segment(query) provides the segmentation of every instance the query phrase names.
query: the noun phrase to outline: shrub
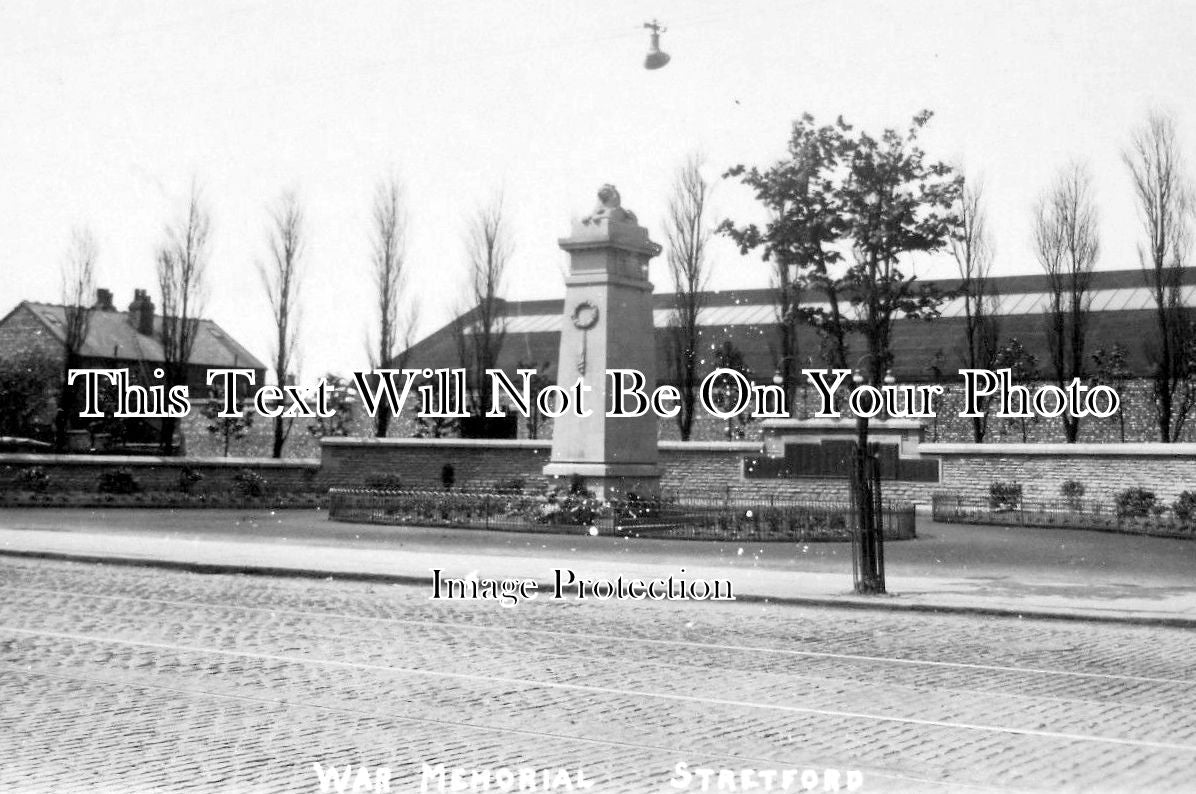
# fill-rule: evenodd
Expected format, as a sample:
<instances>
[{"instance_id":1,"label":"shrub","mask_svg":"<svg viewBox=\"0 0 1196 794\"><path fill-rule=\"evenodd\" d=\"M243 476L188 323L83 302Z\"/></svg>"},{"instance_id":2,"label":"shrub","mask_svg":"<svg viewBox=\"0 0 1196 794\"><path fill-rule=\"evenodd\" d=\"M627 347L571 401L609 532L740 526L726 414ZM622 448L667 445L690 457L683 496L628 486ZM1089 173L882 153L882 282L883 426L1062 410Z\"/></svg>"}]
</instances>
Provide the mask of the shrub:
<instances>
[{"instance_id":1,"label":"shrub","mask_svg":"<svg viewBox=\"0 0 1196 794\"><path fill-rule=\"evenodd\" d=\"M1191 521L1196 520L1196 491L1183 491L1172 505L1172 510L1176 517L1183 521Z\"/></svg>"},{"instance_id":2,"label":"shrub","mask_svg":"<svg viewBox=\"0 0 1196 794\"><path fill-rule=\"evenodd\" d=\"M366 487L373 490L397 491L402 489L402 484L401 479L398 475L390 474L372 477L366 480Z\"/></svg>"},{"instance_id":3,"label":"shrub","mask_svg":"<svg viewBox=\"0 0 1196 794\"><path fill-rule=\"evenodd\" d=\"M1023 488L1021 484L1016 482L993 482L990 486L990 495L989 500L990 508L996 510L1014 510L1019 508L1022 502Z\"/></svg>"},{"instance_id":4,"label":"shrub","mask_svg":"<svg viewBox=\"0 0 1196 794\"><path fill-rule=\"evenodd\" d=\"M1083 504L1082 499L1085 493L1086 489L1082 482L1075 480L1065 480L1060 487L1060 492L1070 510L1075 511L1081 510Z\"/></svg>"},{"instance_id":5,"label":"shrub","mask_svg":"<svg viewBox=\"0 0 1196 794\"><path fill-rule=\"evenodd\" d=\"M536 506L533 517L537 522L546 524L589 525L600 517L602 506L601 502L593 496L592 492L579 485L580 479L571 484L567 490L558 487L549 491L545 502Z\"/></svg>"},{"instance_id":6,"label":"shrub","mask_svg":"<svg viewBox=\"0 0 1196 794\"><path fill-rule=\"evenodd\" d=\"M1060 491L1063 497L1069 501L1076 501L1083 497L1086 491L1084 484L1076 480L1067 480L1061 486Z\"/></svg>"},{"instance_id":7,"label":"shrub","mask_svg":"<svg viewBox=\"0 0 1196 794\"><path fill-rule=\"evenodd\" d=\"M1119 517L1145 517L1152 513L1157 503L1156 495L1151 491L1136 487L1124 490L1117 494L1116 501L1117 513Z\"/></svg>"},{"instance_id":8,"label":"shrub","mask_svg":"<svg viewBox=\"0 0 1196 794\"><path fill-rule=\"evenodd\" d=\"M497 483L495 487L497 491L504 493L521 493L525 490L526 482L524 478L520 477L514 477L514 478Z\"/></svg>"},{"instance_id":9,"label":"shrub","mask_svg":"<svg viewBox=\"0 0 1196 794\"><path fill-rule=\"evenodd\" d=\"M191 494L195 486L204 479L204 475L198 471L189 466L183 466L179 471L178 487L179 491L185 494Z\"/></svg>"},{"instance_id":10,"label":"shrub","mask_svg":"<svg viewBox=\"0 0 1196 794\"><path fill-rule=\"evenodd\" d=\"M33 466L21 470L18 475L17 480L18 484L21 489L37 493L43 493L47 491L50 485L50 478L42 466Z\"/></svg>"},{"instance_id":11,"label":"shrub","mask_svg":"<svg viewBox=\"0 0 1196 794\"><path fill-rule=\"evenodd\" d=\"M99 493L112 494L132 494L140 492L141 488L131 470L125 467L115 469L102 472L99 477L97 489Z\"/></svg>"},{"instance_id":12,"label":"shrub","mask_svg":"<svg viewBox=\"0 0 1196 794\"><path fill-rule=\"evenodd\" d=\"M252 469L241 469L234 477L234 485L236 490L240 495L248 497L260 497L265 495L268 487L268 482L262 475Z\"/></svg>"}]
</instances>

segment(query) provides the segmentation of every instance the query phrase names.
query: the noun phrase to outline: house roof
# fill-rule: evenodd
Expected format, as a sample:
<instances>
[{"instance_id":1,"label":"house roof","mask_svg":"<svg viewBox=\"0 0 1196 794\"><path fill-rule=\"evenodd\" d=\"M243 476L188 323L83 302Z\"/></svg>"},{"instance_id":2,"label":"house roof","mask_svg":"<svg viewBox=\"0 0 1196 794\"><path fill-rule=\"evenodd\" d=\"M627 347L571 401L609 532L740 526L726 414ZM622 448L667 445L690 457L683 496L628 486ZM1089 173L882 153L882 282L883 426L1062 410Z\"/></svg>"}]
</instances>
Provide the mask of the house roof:
<instances>
[{"instance_id":1,"label":"house roof","mask_svg":"<svg viewBox=\"0 0 1196 794\"><path fill-rule=\"evenodd\" d=\"M80 353L84 358L94 358L154 362L165 361L160 339L162 316L154 316L154 336L140 334L130 322L128 312L95 310L90 313L88 332ZM221 368L240 367L265 370L266 366L211 320L200 319L190 360L190 365ZM66 306L24 301L17 308L24 307L40 319L54 337L61 341L65 338Z\"/></svg>"},{"instance_id":2,"label":"house roof","mask_svg":"<svg viewBox=\"0 0 1196 794\"><path fill-rule=\"evenodd\" d=\"M1087 354L1118 344L1126 351L1129 368L1139 375L1150 371L1147 348L1154 324L1153 301L1141 270L1094 271L1091 289L1091 312L1087 341ZM742 352L747 366L759 377L771 376L777 362L773 292L768 289L710 291L703 294L703 308L699 316L701 350L709 353L702 367L712 367L713 350L729 339ZM962 365L965 319L963 298L953 298L941 305L941 317L933 321L897 319L893 333L894 374L904 379L926 379L934 366L945 372ZM559 300L503 302L506 334L497 366L510 370L520 363L533 367L556 366L564 302ZM1015 336L1039 361L1040 370L1049 365L1042 311L1049 296L1045 274L991 277L988 288L995 297L1001 344ZM411 346L406 355L406 367L460 367L453 325L459 322L468 329L477 309L473 309ZM676 298L668 291L653 295L658 377L667 378L668 342L666 331ZM798 338L802 366L820 366L819 341L812 328L802 326ZM1196 272L1185 271L1182 292L1183 305L1196 306ZM944 293L959 289L959 279L927 281ZM817 294L802 305L818 306ZM864 349L857 338L854 347Z\"/></svg>"}]
</instances>

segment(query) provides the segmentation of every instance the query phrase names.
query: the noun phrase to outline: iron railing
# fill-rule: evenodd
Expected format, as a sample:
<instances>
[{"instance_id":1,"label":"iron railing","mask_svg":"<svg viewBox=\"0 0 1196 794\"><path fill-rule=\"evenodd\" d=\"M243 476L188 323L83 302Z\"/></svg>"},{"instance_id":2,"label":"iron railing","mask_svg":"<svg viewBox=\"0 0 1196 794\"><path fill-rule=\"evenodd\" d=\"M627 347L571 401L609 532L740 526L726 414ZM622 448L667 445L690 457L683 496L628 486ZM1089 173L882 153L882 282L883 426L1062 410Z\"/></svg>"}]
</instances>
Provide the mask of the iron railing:
<instances>
[{"instance_id":1,"label":"iron railing","mask_svg":"<svg viewBox=\"0 0 1196 794\"><path fill-rule=\"evenodd\" d=\"M1119 511L1116 504L1097 500L1067 499L1054 501L1021 499L1008 503L980 497L971 497L954 494L934 494L932 498L932 515L935 521L950 523L994 524L1033 527L1083 529L1181 537L1196 537L1196 516L1178 516L1160 506L1144 515L1128 514L1124 509Z\"/></svg>"}]
</instances>

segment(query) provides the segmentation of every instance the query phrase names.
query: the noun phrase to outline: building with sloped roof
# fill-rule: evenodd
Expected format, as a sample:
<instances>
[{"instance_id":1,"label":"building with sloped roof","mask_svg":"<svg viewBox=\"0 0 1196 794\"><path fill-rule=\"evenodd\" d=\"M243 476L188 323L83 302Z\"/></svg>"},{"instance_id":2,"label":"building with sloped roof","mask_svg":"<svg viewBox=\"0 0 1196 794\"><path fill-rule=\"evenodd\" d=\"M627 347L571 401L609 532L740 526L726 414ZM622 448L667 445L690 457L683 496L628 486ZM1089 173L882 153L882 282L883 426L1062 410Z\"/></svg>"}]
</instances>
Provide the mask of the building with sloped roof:
<instances>
[{"instance_id":1,"label":"building with sloped roof","mask_svg":"<svg viewBox=\"0 0 1196 794\"><path fill-rule=\"evenodd\" d=\"M775 306L771 289L707 291L700 317L700 350L707 352L701 368L713 368L713 352L728 340L740 351L747 367L759 381L769 381L778 365ZM1126 351L1128 366L1134 375L1147 375L1151 369L1146 345L1154 332L1154 303L1142 270L1094 271L1087 343L1089 353L1119 345ZM928 380L964 365L964 299L954 297L943 304L940 317L934 320L897 319L893 333L894 375L902 381ZM555 369L563 309L562 300L506 301L503 305L506 335L497 366L511 371L518 365ZM1043 312L1049 298L1046 276L1038 275L991 277L988 287L995 297L999 341L1017 338L1045 370L1049 363ZM477 312L476 307L413 345L405 354L405 367L461 367L455 328L469 329ZM655 346L657 353L657 376L662 382L668 380L669 344L667 330L674 305L672 292L658 292L654 297ZM799 363L805 367L822 367L817 334L805 325L798 332ZM1188 271L1182 289L1184 305L1196 305L1196 273ZM926 281L947 294L958 290L959 280ZM855 338L852 345L857 354L863 351L862 339ZM816 294L805 305L816 306Z\"/></svg>"},{"instance_id":2,"label":"building with sloped roof","mask_svg":"<svg viewBox=\"0 0 1196 794\"><path fill-rule=\"evenodd\" d=\"M142 382L153 381L148 372L165 361L161 341L162 316L155 314L155 307L145 290L137 290L127 311L118 311L113 304L111 291L99 288L90 316L87 335L80 351L80 366L86 368L128 368ZM65 338L67 307L56 304L23 301L0 320L0 355L10 355L21 349L35 349L50 357L61 357ZM258 384L262 382L266 366L212 320L202 319L198 321L187 381L193 396L206 392L206 374L208 369L238 367L256 370Z\"/></svg>"},{"instance_id":3,"label":"building with sloped roof","mask_svg":"<svg viewBox=\"0 0 1196 794\"><path fill-rule=\"evenodd\" d=\"M165 360L161 341L162 319L145 290L136 290L127 311L117 311L108 289L98 289L96 300L90 311L87 334L80 351L78 368L128 369L132 383L153 384L161 381L152 374ZM61 366L63 360L68 307L57 304L22 301L0 320L0 359L18 359L30 353L39 354ZM208 370L214 368L245 368L254 370L258 385L264 381L266 366L212 320L199 319L186 380L191 399L202 398L211 394L206 382ZM52 417L44 417L44 424L52 423Z\"/></svg>"}]
</instances>

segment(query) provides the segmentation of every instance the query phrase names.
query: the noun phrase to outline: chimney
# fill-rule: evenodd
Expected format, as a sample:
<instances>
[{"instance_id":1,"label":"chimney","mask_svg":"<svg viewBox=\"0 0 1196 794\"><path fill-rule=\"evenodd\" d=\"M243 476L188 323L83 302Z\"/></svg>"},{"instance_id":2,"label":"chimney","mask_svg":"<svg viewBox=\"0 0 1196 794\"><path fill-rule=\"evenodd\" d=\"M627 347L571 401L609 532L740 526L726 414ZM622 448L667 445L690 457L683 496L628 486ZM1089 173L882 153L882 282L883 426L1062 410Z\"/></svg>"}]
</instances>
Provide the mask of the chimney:
<instances>
[{"instance_id":1,"label":"chimney","mask_svg":"<svg viewBox=\"0 0 1196 794\"><path fill-rule=\"evenodd\" d=\"M115 308L112 301L113 296L110 290L103 288L96 289L96 300L93 309L97 311L114 312Z\"/></svg>"},{"instance_id":2,"label":"chimney","mask_svg":"<svg viewBox=\"0 0 1196 794\"><path fill-rule=\"evenodd\" d=\"M134 293L134 298L128 309L129 315L129 322L141 335L152 335L154 328L154 313L155 307L146 290L138 289Z\"/></svg>"}]
</instances>

